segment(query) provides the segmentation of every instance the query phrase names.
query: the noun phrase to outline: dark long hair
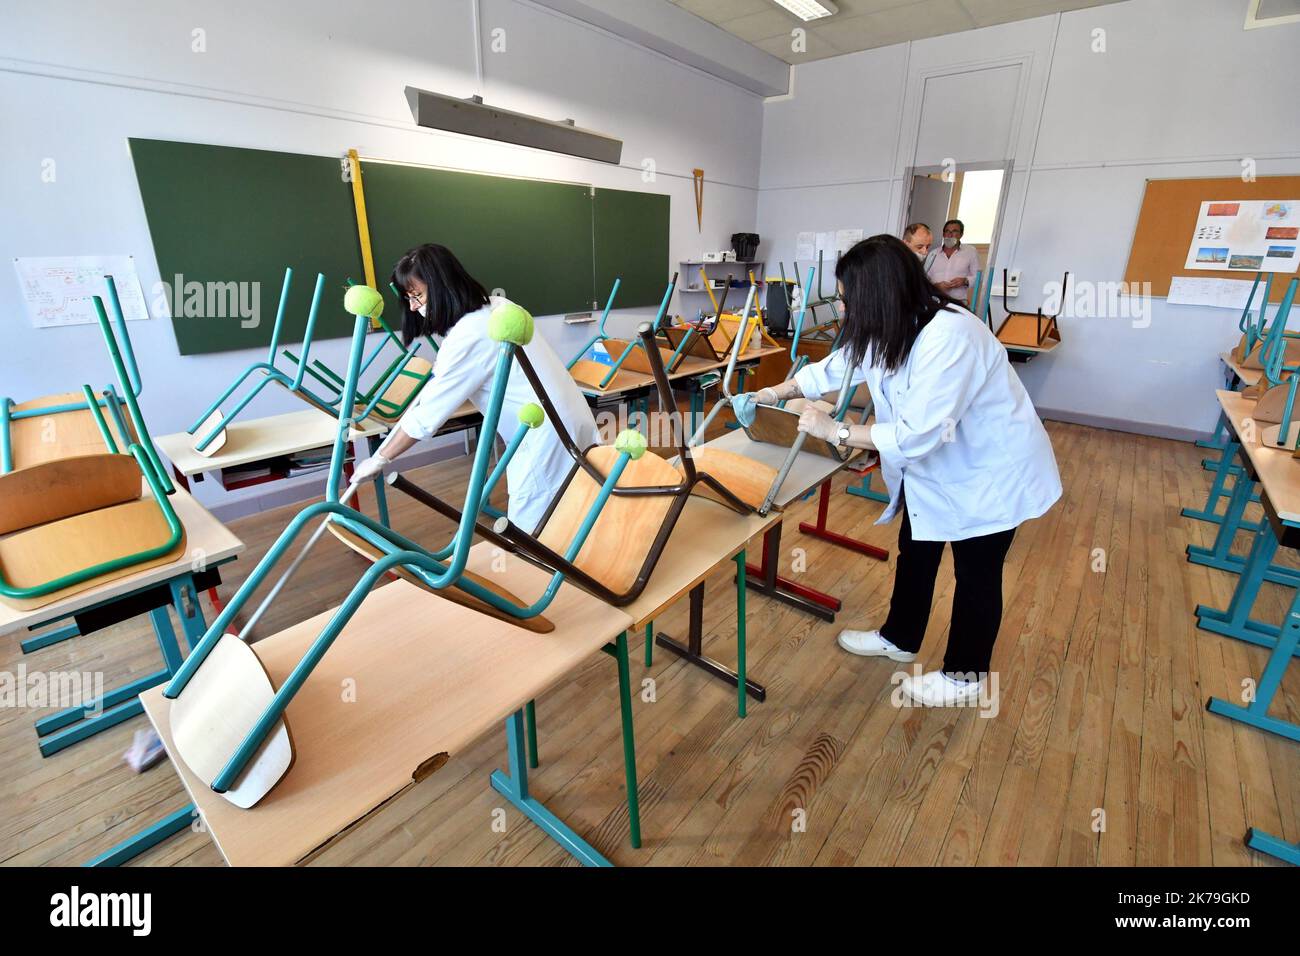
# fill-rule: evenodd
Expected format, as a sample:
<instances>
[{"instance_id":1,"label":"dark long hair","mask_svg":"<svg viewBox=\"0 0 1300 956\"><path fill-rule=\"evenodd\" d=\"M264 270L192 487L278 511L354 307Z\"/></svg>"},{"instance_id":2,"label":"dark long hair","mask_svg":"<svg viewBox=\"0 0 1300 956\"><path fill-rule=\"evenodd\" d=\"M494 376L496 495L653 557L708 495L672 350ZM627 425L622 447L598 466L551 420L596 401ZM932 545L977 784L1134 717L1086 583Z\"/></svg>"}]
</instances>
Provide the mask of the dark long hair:
<instances>
[{"instance_id":1,"label":"dark long hair","mask_svg":"<svg viewBox=\"0 0 1300 956\"><path fill-rule=\"evenodd\" d=\"M852 364L862 364L866 359L890 372L897 370L907 358L918 334L941 309L960 303L934 287L927 278L922 262L902 241L891 235L882 234L860 241L840 258L836 267L836 278L842 284L847 315L844 321L842 346Z\"/></svg>"},{"instance_id":2,"label":"dark long hair","mask_svg":"<svg viewBox=\"0 0 1300 956\"><path fill-rule=\"evenodd\" d=\"M390 281L402 293L406 292L412 278L418 278L427 286L426 317L411 309L409 300L403 297L402 336L407 346L418 337L433 334L443 336L465 315L475 311L490 302L486 288L470 275L458 259L447 247L437 244L425 244L407 251L395 265Z\"/></svg>"}]
</instances>

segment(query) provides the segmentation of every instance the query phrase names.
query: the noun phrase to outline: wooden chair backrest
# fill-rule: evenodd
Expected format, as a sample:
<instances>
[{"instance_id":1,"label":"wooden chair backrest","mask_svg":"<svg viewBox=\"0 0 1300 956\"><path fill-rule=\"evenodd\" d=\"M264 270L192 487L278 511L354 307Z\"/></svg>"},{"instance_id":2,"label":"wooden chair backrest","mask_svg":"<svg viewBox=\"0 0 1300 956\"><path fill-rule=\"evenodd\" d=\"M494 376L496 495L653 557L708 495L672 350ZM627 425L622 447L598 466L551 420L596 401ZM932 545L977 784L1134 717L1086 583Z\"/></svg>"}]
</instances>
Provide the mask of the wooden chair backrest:
<instances>
[{"instance_id":1,"label":"wooden chair backrest","mask_svg":"<svg viewBox=\"0 0 1300 956\"><path fill-rule=\"evenodd\" d=\"M142 491L142 475L136 460L130 455L103 453L51 460L0 476L0 535L140 498Z\"/></svg>"}]
</instances>

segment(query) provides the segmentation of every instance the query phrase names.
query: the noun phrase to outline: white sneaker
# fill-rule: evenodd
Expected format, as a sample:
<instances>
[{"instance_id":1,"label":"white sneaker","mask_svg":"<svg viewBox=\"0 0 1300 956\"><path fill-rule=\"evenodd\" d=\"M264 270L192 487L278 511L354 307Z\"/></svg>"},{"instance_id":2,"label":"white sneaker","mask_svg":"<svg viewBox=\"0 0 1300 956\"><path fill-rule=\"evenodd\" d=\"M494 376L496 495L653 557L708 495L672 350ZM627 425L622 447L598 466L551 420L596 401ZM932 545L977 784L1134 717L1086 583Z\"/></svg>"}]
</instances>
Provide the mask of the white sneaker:
<instances>
[{"instance_id":1,"label":"white sneaker","mask_svg":"<svg viewBox=\"0 0 1300 956\"><path fill-rule=\"evenodd\" d=\"M885 657L896 662L909 663L916 660L916 653L903 651L883 637L878 630L864 631L846 629L841 631L837 639L839 646L850 653L867 657Z\"/></svg>"},{"instance_id":2,"label":"white sneaker","mask_svg":"<svg viewBox=\"0 0 1300 956\"><path fill-rule=\"evenodd\" d=\"M913 701L927 707L944 707L975 706L979 704L981 692L984 686L984 681L965 682L953 680L941 671L933 671L919 676L911 675L904 677L900 684L901 690Z\"/></svg>"}]
</instances>

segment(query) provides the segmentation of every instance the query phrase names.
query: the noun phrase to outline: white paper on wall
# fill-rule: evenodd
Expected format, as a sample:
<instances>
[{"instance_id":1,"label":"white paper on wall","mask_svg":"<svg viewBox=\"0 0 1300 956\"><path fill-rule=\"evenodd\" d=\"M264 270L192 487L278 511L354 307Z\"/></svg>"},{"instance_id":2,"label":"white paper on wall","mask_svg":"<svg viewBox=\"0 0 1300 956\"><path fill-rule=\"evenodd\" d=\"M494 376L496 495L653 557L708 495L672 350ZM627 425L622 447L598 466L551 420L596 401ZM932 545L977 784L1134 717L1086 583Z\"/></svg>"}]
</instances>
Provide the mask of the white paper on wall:
<instances>
[{"instance_id":1,"label":"white paper on wall","mask_svg":"<svg viewBox=\"0 0 1300 956\"><path fill-rule=\"evenodd\" d=\"M842 229L837 231L836 238L837 255L842 255L845 253L864 238L864 230L860 229Z\"/></svg>"},{"instance_id":2,"label":"white paper on wall","mask_svg":"<svg viewBox=\"0 0 1300 956\"><path fill-rule=\"evenodd\" d=\"M1168 304L1205 306L1232 309L1239 313L1244 310L1250 295L1253 280L1241 280L1200 277L1185 277L1177 276L1172 278L1170 288L1166 300Z\"/></svg>"},{"instance_id":3,"label":"white paper on wall","mask_svg":"<svg viewBox=\"0 0 1300 956\"><path fill-rule=\"evenodd\" d=\"M108 256L21 257L13 259L20 289L33 328L45 328L95 323L97 319L92 296L97 295L104 299L110 319L114 316L107 298L106 275L113 275L124 318L129 321L138 321L150 318L132 256Z\"/></svg>"},{"instance_id":4,"label":"white paper on wall","mask_svg":"<svg viewBox=\"0 0 1300 956\"><path fill-rule=\"evenodd\" d=\"M808 232L800 232L797 236L795 257L797 261L808 261L815 260L816 256L816 233L810 231Z\"/></svg>"},{"instance_id":5,"label":"white paper on wall","mask_svg":"<svg viewBox=\"0 0 1300 956\"><path fill-rule=\"evenodd\" d=\"M1300 200L1226 200L1202 202L1185 265L1188 270L1295 273L1300 260Z\"/></svg>"}]
</instances>

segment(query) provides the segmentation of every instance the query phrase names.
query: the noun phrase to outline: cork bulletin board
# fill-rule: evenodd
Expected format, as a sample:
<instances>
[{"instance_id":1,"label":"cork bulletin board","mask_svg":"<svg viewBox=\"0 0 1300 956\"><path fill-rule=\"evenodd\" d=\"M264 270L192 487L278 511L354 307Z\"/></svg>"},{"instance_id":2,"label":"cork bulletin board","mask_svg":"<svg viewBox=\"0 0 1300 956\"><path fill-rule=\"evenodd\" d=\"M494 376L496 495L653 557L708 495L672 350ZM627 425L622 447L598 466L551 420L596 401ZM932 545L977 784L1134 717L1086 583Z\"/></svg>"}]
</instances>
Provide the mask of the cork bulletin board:
<instances>
[{"instance_id":1,"label":"cork bulletin board","mask_svg":"<svg viewBox=\"0 0 1300 956\"><path fill-rule=\"evenodd\" d=\"M1246 183L1238 177L1194 179L1148 180L1125 274L1126 283L1151 283L1151 296L1162 297L1168 295L1172 278L1179 276L1202 278L1253 280L1256 272L1241 270L1189 270L1185 268L1189 246L1203 202L1219 200L1268 200L1300 197L1300 176L1273 176ZM1288 283L1280 274L1274 278L1270 301L1279 302Z\"/></svg>"}]
</instances>

